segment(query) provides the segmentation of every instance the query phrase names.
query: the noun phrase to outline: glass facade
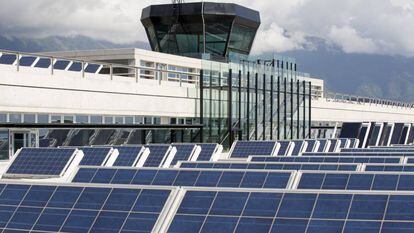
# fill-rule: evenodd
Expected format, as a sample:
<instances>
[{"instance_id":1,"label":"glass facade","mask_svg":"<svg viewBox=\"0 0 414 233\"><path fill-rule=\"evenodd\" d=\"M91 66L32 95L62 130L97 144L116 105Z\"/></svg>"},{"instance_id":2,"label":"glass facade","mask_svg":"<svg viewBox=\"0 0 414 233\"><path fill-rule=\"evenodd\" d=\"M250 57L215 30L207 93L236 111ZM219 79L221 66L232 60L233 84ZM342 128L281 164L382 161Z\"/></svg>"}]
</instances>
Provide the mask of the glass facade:
<instances>
[{"instance_id":1,"label":"glass facade","mask_svg":"<svg viewBox=\"0 0 414 233\"><path fill-rule=\"evenodd\" d=\"M202 3L168 4L162 5L153 5L144 9L142 13L141 21L146 29L147 35L153 51L178 55L201 58L203 54L208 54L212 60L224 60L228 58L229 53L236 53L245 55L249 54L258 28L260 24L260 16L259 12L235 4L204 2Z\"/></svg>"},{"instance_id":2,"label":"glass facade","mask_svg":"<svg viewBox=\"0 0 414 233\"><path fill-rule=\"evenodd\" d=\"M207 142L218 142L228 146L235 140L275 140L308 138L310 131L310 117L309 113L310 101L310 83L299 80L296 76L296 65L294 60L279 58L263 61L257 60L253 61L247 60L227 64L203 60L203 75L202 96L203 102L202 119L204 126L203 140Z\"/></svg>"}]
</instances>

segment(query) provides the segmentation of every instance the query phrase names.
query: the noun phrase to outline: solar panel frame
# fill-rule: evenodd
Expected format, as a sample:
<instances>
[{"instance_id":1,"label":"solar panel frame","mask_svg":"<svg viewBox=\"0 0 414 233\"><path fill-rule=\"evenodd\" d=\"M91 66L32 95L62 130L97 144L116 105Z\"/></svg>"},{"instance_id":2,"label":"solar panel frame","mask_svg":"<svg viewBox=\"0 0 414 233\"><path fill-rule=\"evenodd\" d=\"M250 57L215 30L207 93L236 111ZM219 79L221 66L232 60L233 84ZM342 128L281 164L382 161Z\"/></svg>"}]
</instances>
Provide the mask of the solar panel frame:
<instances>
[{"instance_id":1,"label":"solar panel frame","mask_svg":"<svg viewBox=\"0 0 414 233\"><path fill-rule=\"evenodd\" d=\"M251 155L253 155L250 153L256 153L263 154L258 152L253 151L249 151L249 154L244 153L241 155L234 156L235 151L238 144L243 143L251 144L256 143L260 144L265 143L274 143L272 150L269 155L274 155L277 149L279 144L275 141L235 141L232 145L228 154L229 154L229 158L246 158Z\"/></svg>"},{"instance_id":2,"label":"solar panel frame","mask_svg":"<svg viewBox=\"0 0 414 233\"><path fill-rule=\"evenodd\" d=\"M0 202L5 203L10 207L16 207L12 209L3 209L6 216L3 214L5 225L1 228L6 231L27 232L32 230L38 232L71 232L76 230L64 230L63 228L70 225L68 222L73 211L94 212L94 221L85 220L89 215L80 215L75 224L80 224L76 231L91 231L113 230L117 232L121 230L135 232L158 232L174 203L177 196L180 192L178 187L151 186L133 185L113 185L69 183L49 183L45 182L33 183L18 181L3 181L0 181ZM41 218L45 218L43 212L48 210L66 210L64 221L53 221L54 226L39 222ZM26 208L28 211L25 219L21 220L28 224L16 226L17 215L18 208ZM115 225L112 226L114 219L100 218L101 213L114 213L114 218L123 218L123 224ZM129 192L131 200L127 202L120 201L120 197L126 197ZM139 216L145 217L141 219L140 224L131 225L131 221L137 221ZM96 221L106 220L106 224L107 228L98 228L103 226ZM30 221L35 209L40 210L32 221ZM57 228L41 229L36 229L42 225ZM82 221L87 221L87 229L83 228ZM10 216L7 216L7 211L11 212ZM147 205L150 201L154 205ZM14 228L8 225L14 224ZM49 192L38 192L44 190ZM51 215L57 217L56 213ZM144 229L149 226L151 229ZM134 217L134 213L139 215Z\"/></svg>"},{"instance_id":3,"label":"solar panel frame","mask_svg":"<svg viewBox=\"0 0 414 233\"><path fill-rule=\"evenodd\" d=\"M276 153L276 156L290 156L291 153L293 149L292 146L292 142L290 141L285 140L283 141L277 141L278 147L278 149Z\"/></svg>"},{"instance_id":4,"label":"solar panel frame","mask_svg":"<svg viewBox=\"0 0 414 233\"><path fill-rule=\"evenodd\" d=\"M294 145L291 153L291 156L299 156L303 153L302 152L306 151L306 150L308 146L308 142L305 140L295 140L291 141L295 144L292 145Z\"/></svg>"},{"instance_id":5,"label":"solar panel frame","mask_svg":"<svg viewBox=\"0 0 414 233\"><path fill-rule=\"evenodd\" d=\"M308 144L308 145L305 151L303 152L314 152L318 150L319 146L319 144L320 144L318 140L314 140L310 139L311 140L306 140Z\"/></svg>"},{"instance_id":6,"label":"solar panel frame","mask_svg":"<svg viewBox=\"0 0 414 233\"><path fill-rule=\"evenodd\" d=\"M319 147L316 152L326 152L330 146L331 143L332 142L326 139L318 139L319 145Z\"/></svg>"},{"instance_id":7,"label":"solar panel frame","mask_svg":"<svg viewBox=\"0 0 414 233\"><path fill-rule=\"evenodd\" d=\"M61 150L60 148L20 148L12 158L4 172L2 178L14 178L12 179L21 178L57 178L61 177L65 174L79 152L76 148L72 149L66 149ZM37 172L36 174L34 170L32 174L28 171L25 173L11 172L11 170L15 164L20 158L19 156L23 156L26 150L32 151L36 151L39 153L43 151L46 153L46 151L52 152L56 150L56 153L63 152L71 153L69 157L67 157L66 163L60 165L59 170L60 168L60 173L53 173L52 167L49 166L52 164L45 164L45 166L50 167L44 170L48 170L47 174L41 174ZM30 162L28 166L33 167L41 166L38 161L25 161L26 164ZM60 160L51 160L50 158L45 162L51 163L52 161L56 161L55 165L59 165ZM27 159L29 158L24 158ZM35 169L30 169L33 170Z\"/></svg>"}]
</instances>

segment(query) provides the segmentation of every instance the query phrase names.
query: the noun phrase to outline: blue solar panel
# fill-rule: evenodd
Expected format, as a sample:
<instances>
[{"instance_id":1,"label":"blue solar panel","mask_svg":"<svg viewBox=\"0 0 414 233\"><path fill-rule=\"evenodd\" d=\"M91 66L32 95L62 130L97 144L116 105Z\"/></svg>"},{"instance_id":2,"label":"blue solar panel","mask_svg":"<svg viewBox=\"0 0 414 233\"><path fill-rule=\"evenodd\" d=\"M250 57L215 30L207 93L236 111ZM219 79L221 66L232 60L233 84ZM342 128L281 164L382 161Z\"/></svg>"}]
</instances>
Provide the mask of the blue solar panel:
<instances>
[{"instance_id":1,"label":"blue solar panel","mask_svg":"<svg viewBox=\"0 0 414 233\"><path fill-rule=\"evenodd\" d=\"M333 139L332 140L328 140L331 142L329 148L328 147L328 152L335 152L337 147L337 145L339 142L339 140Z\"/></svg>"},{"instance_id":2,"label":"blue solar panel","mask_svg":"<svg viewBox=\"0 0 414 233\"><path fill-rule=\"evenodd\" d=\"M150 153L143 166L146 167L157 167L161 166L167 153L169 150L170 146L168 145L146 145L145 147L149 149Z\"/></svg>"},{"instance_id":3,"label":"blue solar panel","mask_svg":"<svg viewBox=\"0 0 414 233\"><path fill-rule=\"evenodd\" d=\"M69 68L68 70L71 71L78 71L78 72L82 70L82 63L80 62L73 62Z\"/></svg>"},{"instance_id":4,"label":"blue solar panel","mask_svg":"<svg viewBox=\"0 0 414 233\"><path fill-rule=\"evenodd\" d=\"M2 203L0 219L0 227L6 232L148 232L152 232L161 213L165 207L171 193L170 189L131 188L107 187L85 187L73 185L69 186L57 185L40 185L2 184L1 188L0 201Z\"/></svg>"},{"instance_id":5,"label":"blue solar panel","mask_svg":"<svg viewBox=\"0 0 414 233\"><path fill-rule=\"evenodd\" d=\"M328 142L328 140L318 140L319 142L319 147L317 151L318 152L325 152L325 149L327 148L325 148Z\"/></svg>"},{"instance_id":6,"label":"blue solar panel","mask_svg":"<svg viewBox=\"0 0 414 233\"><path fill-rule=\"evenodd\" d=\"M326 153L322 153L316 152L318 153L303 153L303 156L354 156L352 157L359 156L366 156L366 157L370 156L374 157L383 156L400 156L398 157L407 156L414 156L414 152L370 152L366 153L362 152L344 152Z\"/></svg>"},{"instance_id":7,"label":"blue solar panel","mask_svg":"<svg viewBox=\"0 0 414 233\"><path fill-rule=\"evenodd\" d=\"M54 69L63 70L65 70L68 66L70 63L70 61L64 60L57 60L54 64L54 66L53 64Z\"/></svg>"},{"instance_id":8,"label":"blue solar panel","mask_svg":"<svg viewBox=\"0 0 414 233\"><path fill-rule=\"evenodd\" d=\"M344 194L291 192L287 193L277 192L215 191L188 190L176 211L168 228L167 232L237 232L274 233L322 233L345 232L349 233L408 232L414 232L414 213L413 209L414 195L397 195L345 193Z\"/></svg>"},{"instance_id":9,"label":"blue solar panel","mask_svg":"<svg viewBox=\"0 0 414 233\"><path fill-rule=\"evenodd\" d=\"M142 185L173 186L215 187L253 188L275 188L282 189L287 188L292 172L261 171L235 171L213 170L206 170L194 169L190 170L176 169L129 169L107 168L85 168L81 167L72 182L89 183L125 184Z\"/></svg>"},{"instance_id":10,"label":"blue solar panel","mask_svg":"<svg viewBox=\"0 0 414 233\"><path fill-rule=\"evenodd\" d=\"M218 145L219 144L214 143L208 144L210 143L207 143L203 144L196 144L201 147L201 151L197 159L197 161L210 161L212 157L215 153L217 149Z\"/></svg>"},{"instance_id":11,"label":"blue solar panel","mask_svg":"<svg viewBox=\"0 0 414 233\"><path fill-rule=\"evenodd\" d=\"M51 175L58 176L62 174L73 159L76 149L69 149L47 148L23 148L18 154L12 162L5 175Z\"/></svg>"},{"instance_id":12,"label":"blue solar panel","mask_svg":"<svg viewBox=\"0 0 414 233\"><path fill-rule=\"evenodd\" d=\"M357 148L359 143L358 141L359 140L355 138L351 138L350 141L350 148Z\"/></svg>"},{"instance_id":13,"label":"blue solar panel","mask_svg":"<svg viewBox=\"0 0 414 233\"><path fill-rule=\"evenodd\" d=\"M302 174L297 189L313 189L336 190L374 190L378 191L382 190L391 191L414 191L414 174L404 173L353 173L337 173L333 172L329 173L315 173L305 172Z\"/></svg>"},{"instance_id":14,"label":"blue solar panel","mask_svg":"<svg viewBox=\"0 0 414 233\"><path fill-rule=\"evenodd\" d=\"M294 143L294 147L292 151L292 156L297 156L301 154L303 149L303 147L305 143L305 141L303 140L297 140L293 141Z\"/></svg>"},{"instance_id":15,"label":"blue solar panel","mask_svg":"<svg viewBox=\"0 0 414 233\"><path fill-rule=\"evenodd\" d=\"M388 156L382 157L366 157L360 156L356 157L346 156L307 156L289 157L285 157L277 156L279 157L259 156L252 156L250 161L253 162L298 162L305 163L303 162L323 163L394 163L399 164L405 157L392 157Z\"/></svg>"},{"instance_id":16,"label":"blue solar panel","mask_svg":"<svg viewBox=\"0 0 414 233\"><path fill-rule=\"evenodd\" d=\"M80 147L82 148L78 148L83 151L84 155L83 159L81 160L80 165L91 165L100 166L104 165L107 160L109 155L111 152L112 148L96 147Z\"/></svg>"},{"instance_id":17,"label":"blue solar panel","mask_svg":"<svg viewBox=\"0 0 414 233\"><path fill-rule=\"evenodd\" d=\"M276 144L276 142L272 141L236 141L233 149L230 155L231 158L246 158L251 155L267 155L271 156L274 151Z\"/></svg>"},{"instance_id":18,"label":"blue solar panel","mask_svg":"<svg viewBox=\"0 0 414 233\"><path fill-rule=\"evenodd\" d=\"M120 147L115 147L113 148L118 150L119 154L113 165L114 166L129 166L127 167L135 166L138 161L141 154L141 149L142 151L143 146L118 146Z\"/></svg>"},{"instance_id":19,"label":"blue solar panel","mask_svg":"<svg viewBox=\"0 0 414 233\"><path fill-rule=\"evenodd\" d=\"M306 140L307 144L308 144L306 149L305 152L313 152L313 150L315 147L317 143L317 140Z\"/></svg>"},{"instance_id":20,"label":"blue solar panel","mask_svg":"<svg viewBox=\"0 0 414 233\"><path fill-rule=\"evenodd\" d=\"M20 58L20 66L32 66L35 61L36 61L37 57L29 56L24 56Z\"/></svg>"},{"instance_id":21,"label":"blue solar panel","mask_svg":"<svg viewBox=\"0 0 414 233\"><path fill-rule=\"evenodd\" d=\"M399 165L393 164L395 165L389 164L379 165L381 164L371 165L367 164L365 168L365 171L374 171L393 172L414 172L414 164L410 165Z\"/></svg>"},{"instance_id":22,"label":"blue solar panel","mask_svg":"<svg viewBox=\"0 0 414 233\"><path fill-rule=\"evenodd\" d=\"M86 66L85 71L87 73L96 73L100 70L102 66L97 64L90 64L90 63Z\"/></svg>"},{"instance_id":23,"label":"blue solar panel","mask_svg":"<svg viewBox=\"0 0 414 233\"><path fill-rule=\"evenodd\" d=\"M0 58L0 64L10 65L14 64L17 59L17 56L14 54L2 54Z\"/></svg>"},{"instance_id":24,"label":"blue solar panel","mask_svg":"<svg viewBox=\"0 0 414 233\"><path fill-rule=\"evenodd\" d=\"M194 149L195 151L196 145L194 144L173 144L172 146L176 148L177 150L176 154L175 154L173 159L170 165L172 166L177 164L178 161L188 161L193 155Z\"/></svg>"},{"instance_id":25,"label":"blue solar panel","mask_svg":"<svg viewBox=\"0 0 414 233\"><path fill-rule=\"evenodd\" d=\"M279 148L278 152L277 153L278 156L283 156L287 154L289 148L290 142L291 141L279 141L278 144L280 145ZM260 154L263 155L267 155L265 154Z\"/></svg>"},{"instance_id":26,"label":"blue solar panel","mask_svg":"<svg viewBox=\"0 0 414 233\"><path fill-rule=\"evenodd\" d=\"M356 171L358 168L358 164L332 163L293 163L273 162L269 163L265 162L184 162L180 164L180 168L194 168L213 169L253 169L258 170L262 169L269 170L313 170L336 171Z\"/></svg>"},{"instance_id":27,"label":"blue solar panel","mask_svg":"<svg viewBox=\"0 0 414 233\"><path fill-rule=\"evenodd\" d=\"M37 62L34 67L41 68L49 68L51 64L51 59L49 58L40 58Z\"/></svg>"},{"instance_id":28,"label":"blue solar panel","mask_svg":"<svg viewBox=\"0 0 414 233\"><path fill-rule=\"evenodd\" d=\"M349 148L349 139L344 139L342 138L337 140L340 142L340 146L339 147L340 149L345 148Z\"/></svg>"},{"instance_id":29,"label":"blue solar panel","mask_svg":"<svg viewBox=\"0 0 414 233\"><path fill-rule=\"evenodd\" d=\"M346 149L342 149L341 152L353 152L358 153L356 152L368 153L370 152L375 153L386 152L384 153L390 152L388 153L398 152L405 153L410 152L414 153L414 148L397 148L389 147L387 148L360 148Z\"/></svg>"}]
</instances>

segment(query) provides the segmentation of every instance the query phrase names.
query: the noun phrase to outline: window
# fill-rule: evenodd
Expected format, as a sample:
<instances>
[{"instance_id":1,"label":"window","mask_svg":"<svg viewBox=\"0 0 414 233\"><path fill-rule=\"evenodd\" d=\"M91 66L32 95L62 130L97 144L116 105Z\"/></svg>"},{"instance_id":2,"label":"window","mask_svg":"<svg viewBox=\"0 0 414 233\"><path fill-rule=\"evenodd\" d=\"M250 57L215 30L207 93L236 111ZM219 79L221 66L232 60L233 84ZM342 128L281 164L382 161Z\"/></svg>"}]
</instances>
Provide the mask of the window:
<instances>
[{"instance_id":1,"label":"window","mask_svg":"<svg viewBox=\"0 0 414 233\"><path fill-rule=\"evenodd\" d=\"M104 119L104 123L107 124L113 124L113 117L107 116L105 116Z\"/></svg>"},{"instance_id":2,"label":"window","mask_svg":"<svg viewBox=\"0 0 414 233\"><path fill-rule=\"evenodd\" d=\"M49 123L49 115L45 115L41 114L39 115L38 115L37 119L37 123Z\"/></svg>"},{"instance_id":3,"label":"window","mask_svg":"<svg viewBox=\"0 0 414 233\"><path fill-rule=\"evenodd\" d=\"M4 123L7 122L7 114L1 113L0 114L0 122Z\"/></svg>"},{"instance_id":4,"label":"window","mask_svg":"<svg viewBox=\"0 0 414 233\"><path fill-rule=\"evenodd\" d=\"M10 114L9 117L9 122L14 123L22 123L22 114Z\"/></svg>"},{"instance_id":5,"label":"window","mask_svg":"<svg viewBox=\"0 0 414 233\"><path fill-rule=\"evenodd\" d=\"M90 118L90 122L94 124L102 124L102 120L103 120L102 116L91 116Z\"/></svg>"},{"instance_id":6,"label":"window","mask_svg":"<svg viewBox=\"0 0 414 233\"><path fill-rule=\"evenodd\" d=\"M51 118L51 123L61 123L62 121L62 120L60 115L52 115Z\"/></svg>"},{"instance_id":7,"label":"window","mask_svg":"<svg viewBox=\"0 0 414 233\"><path fill-rule=\"evenodd\" d=\"M74 119L73 121L74 117L72 116L64 116L64 121L62 122L67 123L74 123Z\"/></svg>"},{"instance_id":8,"label":"window","mask_svg":"<svg viewBox=\"0 0 414 233\"><path fill-rule=\"evenodd\" d=\"M144 122L144 118L140 116L136 116L135 119L135 124L143 124Z\"/></svg>"},{"instance_id":9,"label":"window","mask_svg":"<svg viewBox=\"0 0 414 233\"><path fill-rule=\"evenodd\" d=\"M125 117L125 124L133 124L134 118L132 117Z\"/></svg>"},{"instance_id":10,"label":"window","mask_svg":"<svg viewBox=\"0 0 414 233\"><path fill-rule=\"evenodd\" d=\"M82 124L89 123L89 117L87 116L81 115L77 115L76 118L76 123L80 123Z\"/></svg>"},{"instance_id":11,"label":"window","mask_svg":"<svg viewBox=\"0 0 414 233\"><path fill-rule=\"evenodd\" d=\"M25 114L24 117L24 123L36 123L36 115L34 114Z\"/></svg>"}]
</instances>

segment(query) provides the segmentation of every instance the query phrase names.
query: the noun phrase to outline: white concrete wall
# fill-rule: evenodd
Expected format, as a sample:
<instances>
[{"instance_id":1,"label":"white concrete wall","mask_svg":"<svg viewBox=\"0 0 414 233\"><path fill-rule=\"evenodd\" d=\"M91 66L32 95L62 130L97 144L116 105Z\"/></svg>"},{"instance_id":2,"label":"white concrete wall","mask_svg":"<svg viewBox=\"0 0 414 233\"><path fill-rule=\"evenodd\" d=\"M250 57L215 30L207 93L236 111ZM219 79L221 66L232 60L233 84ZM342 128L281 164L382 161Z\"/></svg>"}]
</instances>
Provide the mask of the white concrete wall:
<instances>
[{"instance_id":1,"label":"white concrete wall","mask_svg":"<svg viewBox=\"0 0 414 233\"><path fill-rule=\"evenodd\" d=\"M55 70L55 74L51 75L48 69L21 67L18 73L15 66L0 65L0 112L22 112L76 114L123 115L139 115L185 117L195 117L197 110L196 98L199 93L193 84L184 84L181 88L177 82L164 82L160 85L158 81L140 79L137 84L134 78L119 77L115 76L111 81L109 75L101 75L87 74L83 79L80 72L71 72Z\"/></svg>"}]
</instances>

